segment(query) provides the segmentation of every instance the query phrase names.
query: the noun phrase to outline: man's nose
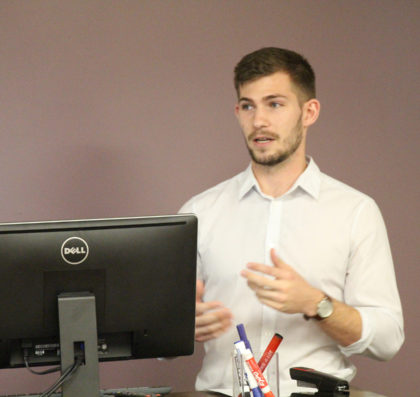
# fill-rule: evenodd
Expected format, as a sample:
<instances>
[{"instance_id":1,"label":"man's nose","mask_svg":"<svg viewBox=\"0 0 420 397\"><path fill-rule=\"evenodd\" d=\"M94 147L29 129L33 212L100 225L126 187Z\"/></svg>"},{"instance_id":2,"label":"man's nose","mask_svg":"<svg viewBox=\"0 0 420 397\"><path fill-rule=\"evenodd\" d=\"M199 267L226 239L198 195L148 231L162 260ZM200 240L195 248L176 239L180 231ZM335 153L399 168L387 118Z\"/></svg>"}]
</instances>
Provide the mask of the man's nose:
<instances>
[{"instance_id":1,"label":"man's nose","mask_svg":"<svg viewBox=\"0 0 420 397\"><path fill-rule=\"evenodd\" d=\"M258 129L260 128L267 127L269 123L267 112L262 108L260 107L261 108L256 108L254 111L254 115L253 122L254 128Z\"/></svg>"}]
</instances>

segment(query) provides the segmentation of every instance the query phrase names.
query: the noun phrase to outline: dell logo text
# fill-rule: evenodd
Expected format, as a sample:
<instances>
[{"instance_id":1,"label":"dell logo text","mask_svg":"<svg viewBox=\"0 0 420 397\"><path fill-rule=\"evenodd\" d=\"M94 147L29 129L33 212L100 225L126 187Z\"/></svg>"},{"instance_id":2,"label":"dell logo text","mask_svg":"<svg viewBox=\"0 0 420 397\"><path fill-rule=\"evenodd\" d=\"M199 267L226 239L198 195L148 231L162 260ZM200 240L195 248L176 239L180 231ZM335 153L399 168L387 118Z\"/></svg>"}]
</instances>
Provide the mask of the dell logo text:
<instances>
[{"instance_id":1,"label":"dell logo text","mask_svg":"<svg viewBox=\"0 0 420 397\"><path fill-rule=\"evenodd\" d=\"M61 255L64 261L72 265L77 265L85 261L89 253L89 249L88 245L86 241L79 237L71 237L64 241L61 247Z\"/></svg>"},{"instance_id":2,"label":"dell logo text","mask_svg":"<svg viewBox=\"0 0 420 397\"><path fill-rule=\"evenodd\" d=\"M65 255L70 254L86 254L84 247L75 247L69 248L65 247L64 249L64 253Z\"/></svg>"}]
</instances>

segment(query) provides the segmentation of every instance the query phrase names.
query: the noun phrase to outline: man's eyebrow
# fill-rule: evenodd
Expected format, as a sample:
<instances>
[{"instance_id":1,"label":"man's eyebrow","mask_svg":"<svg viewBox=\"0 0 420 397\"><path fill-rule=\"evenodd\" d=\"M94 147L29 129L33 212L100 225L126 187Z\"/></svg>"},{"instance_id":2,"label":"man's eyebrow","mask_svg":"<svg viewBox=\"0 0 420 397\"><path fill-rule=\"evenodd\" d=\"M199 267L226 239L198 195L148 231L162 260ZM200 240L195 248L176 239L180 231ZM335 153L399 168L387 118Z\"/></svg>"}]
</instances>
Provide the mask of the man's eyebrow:
<instances>
[{"instance_id":1,"label":"man's eyebrow","mask_svg":"<svg viewBox=\"0 0 420 397\"><path fill-rule=\"evenodd\" d=\"M264 97L263 98L264 101L268 101L269 100L281 98L282 99L287 99L289 98L285 95L279 94L271 94ZM238 101L239 102L244 101L249 102L253 102L253 100L249 98L245 97L240 97Z\"/></svg>"},{"instance_id":2,"label":"man's eyebrow","mask_svg":"<svg viewBox=\"0 0 420 397\"><path fill-rule=\"evenodd\" d=\"M245 97L240 97L238 100L238 102L244 101L251 102L253 101L249 98Z\"/></svg>"},{"instance_id":3,"label":"man's eyebrow","mask_svg":"<svg viewBox=\"0 0 420 397\"><path fill-rule=\"evenodd\" d=\"M285 95L279 94L270 94L272 95L268 95L262 99L264 100L268 100L280 98L285 99L289 98Z\"/></svg>"}]
</instances>

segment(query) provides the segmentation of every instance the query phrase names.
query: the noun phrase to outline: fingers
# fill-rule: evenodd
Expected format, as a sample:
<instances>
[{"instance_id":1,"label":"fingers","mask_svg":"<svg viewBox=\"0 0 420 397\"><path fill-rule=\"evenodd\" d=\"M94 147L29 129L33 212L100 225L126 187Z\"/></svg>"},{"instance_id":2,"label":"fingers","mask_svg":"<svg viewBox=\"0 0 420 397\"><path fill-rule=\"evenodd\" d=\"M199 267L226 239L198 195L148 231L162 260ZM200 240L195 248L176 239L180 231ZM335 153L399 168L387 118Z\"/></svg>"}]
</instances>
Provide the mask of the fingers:
<instances>
[{"instance_id":1,"label":"fingers","mask_svg":"<svg viewBox=\"0 0 420 397\"><path fill-rule=\"evenodd\" d=\"M196 317L196 326L201 327L208 327L212 330L218 328L218 324L222 325L223 324L229 324L232 317L230 310L227 308L220 308L222 309L215 310Z\"/></svg>"},{"instance_id":2,"label":"fingers","mask_svg":"<svg viewBox=\"0 0 420 397\"><path fill-rule=\"evenodd\" d=\"M246 265L248 269L252 270L277 279L290 279L295 273L294 269L278 257L274 249L271 249L270 252L271 259L274 266L251 262ZM251 272L242 271L242 275L249 280L249 276Z\"/></svg>"},{"instance_id":3,"label":"fingers","mask_svg":"<svg viewBox=\"0 0 420 397\"><path fill-rule=\"evenodd\" d=\"M222 303L217 301L203 302L204 289L204 282L201 280L197 280L196 289L196 315L195 340L201 342L216 338L222 334L231 326L232 320L232 314L230 310L224 307Z\"/></svg>"},{"instance_id":4,"label":"fingers","mask_svg":"<svg viewBox=\"0 0 420 397\"><path fill-rule=\"evenodd\" d=\"M211 311L206 311L205 308L213 307L212 303L219 305L221 305L217 302L210 302L203 305L200 310L203 314L196 316L195 340L201 342L216 338L222 334L231 326L232 322L232 313L228 308L222 307L218 309Z\"/></svg>"},{"instance_id":5,"label":"fingers","mask_svg":"<svg viewBox=\"0 0 420 397\"><path fill-rule=\"evenodd\" d=\"M255 293L260 302L277 310L287 312L289 311L289 305L288 301L290 297L290 293L297 275L296 271L290 266L281 260L276 254L275 249L270 249L270 255L273 265L267 265L259 263L247 263L247 269L241 270L241 274L247 281L248 285Z\"/></svg>"},{"instance_id":6,"label":"fingers","mask_svg":"<svg viewBox=\"0 0 420 397\"><path fill-rule=\"evenodd\" d=\"M247 264L247 268L241 272L242 276L247 279L248 285L255 293L261 303L285 313L308 313L314 310L314 302L320 302L316 299L320 292L311 285L291 266L283 262L276 254L274 250L270 250L270 254L274 267L256 263L251 263Z\"/></svg>"},{"instance_id":7,"label":"fingers","mask_svg":"<svg viewBox=\"0 0 420 397\"><path fill-rule=\"evenodd\" d=\"M252 272L248 272L248 285L254 292L259 301L263 304L273 308L280 311L287 311L287 306L284 305L287 303L287 292L289 288L290 284L287 280L270 279L265 276L258 275Z\"/></svg>"},{"instance_id":8,"label":"fingers","mask_svg":"<svg viewBox=\"0 0 420 397\"><path fill-rule=\"evenodd\" d=\"M272 262L276 268L280 268L289 267L286 263L281 260L277 255L274 248L273 247L270 251L270 257L272 261Z\"/></svg>"},{"instance_id":9,"label":"fingers","mask_svg":"<svg viewBox=\"0 0 420 397\"><path fill-rule=\"evenodd\" d=\"M254 290L260 289L264 289L268 290L272 289L276 287L275 278L269 278L265 275L270 275L274 277L276 276L273 273L267 269L261 268L261 266L266 267L263 265L256 265L254 266L248 266L250 270L242 270L240 274L246 279L250 288ZM255 274L254 270L260 272ZM253 264L248 264L251 265Z\"/></svg>"},{"instance_id":10,"label":"fingers","mask_svg":"<svg viewBox=\"0 0 420 397\"><path fill-rule=\"evenodd\" d=\"M255 293L258 299L263 303L274 308L279 309L284 301L284 297L285 293L288 289L289 283L287 280L280 280L276 278L269 278L264 275L259 274L252 271L245 270L241 273L247 280L247 284Z\"/></svg>"},{"instance_id":11,"label":"fingers","mask_svg":"<svg viewBox=\"0 0 420 397\"><path fill-rule=\"evenodd\" d=\"M203 302L197 301L196 304L196 316L200 316L206 312L221 308L223 307L223 304L221 302L215 301L207 302Z\"/></svg>"},{"instance_id":12,"label":"fingers","mask_svg":"<svg viewBox=\"0 0 420 397\"><path fill-rule=\"evenodd\" d=\"M202 301L202 299L204 292L204 282L201 280L197 280L196 283L196 301Z\"/></svg>"}]
</instances>

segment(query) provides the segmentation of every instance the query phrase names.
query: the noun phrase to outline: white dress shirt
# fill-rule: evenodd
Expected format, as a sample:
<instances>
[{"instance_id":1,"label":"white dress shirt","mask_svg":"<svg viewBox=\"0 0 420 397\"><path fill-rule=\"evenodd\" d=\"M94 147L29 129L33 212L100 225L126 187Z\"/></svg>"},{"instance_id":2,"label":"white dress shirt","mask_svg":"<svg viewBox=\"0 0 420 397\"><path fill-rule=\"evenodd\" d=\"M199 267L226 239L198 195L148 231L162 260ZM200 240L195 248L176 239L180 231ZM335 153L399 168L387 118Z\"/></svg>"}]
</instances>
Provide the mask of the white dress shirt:
<instances>
[{"instance_id":1,"label":"white dress shirt","mask_svg":"<svg viewBox=\"0 0 420 397\"><path fill-rule=\"evenodd\" d=\"M347 358L353 354L364 354L380 359L389 359L398 351L404 340L402 312L386 230L380 211L374 201L364 194L322 173L313 160L309 159L308 166L288 192L280 197L272 198L262 193L250 166L242 173L194 197L183 206L180 212L197 214L198 220L198 278L205 282L204 301L219 300L232 311L234 324L243 323L254 351L263 351L275 332L280 333L284 339L278 350L280 358L280 395L287 395L296 390L296 381L290 379L289 368L295 366L306 366L350 380L355 376L355 368ZM361 339L350 346L342 347L320 329L315 320L305 320L302 314L285 314L261 304L240 274L248 262L271 264L269 252L274 247L277 255L291 266L313 286L334 298L358 309L362 318L363 329ZM223 335L204 344L205 356L196 383L197 390L213 390L232 394L231 354L234 342L239 339L235 326Z\"/></svg>"}]
</instances>

